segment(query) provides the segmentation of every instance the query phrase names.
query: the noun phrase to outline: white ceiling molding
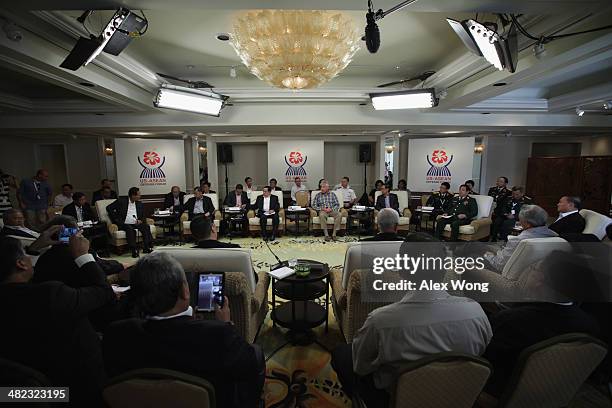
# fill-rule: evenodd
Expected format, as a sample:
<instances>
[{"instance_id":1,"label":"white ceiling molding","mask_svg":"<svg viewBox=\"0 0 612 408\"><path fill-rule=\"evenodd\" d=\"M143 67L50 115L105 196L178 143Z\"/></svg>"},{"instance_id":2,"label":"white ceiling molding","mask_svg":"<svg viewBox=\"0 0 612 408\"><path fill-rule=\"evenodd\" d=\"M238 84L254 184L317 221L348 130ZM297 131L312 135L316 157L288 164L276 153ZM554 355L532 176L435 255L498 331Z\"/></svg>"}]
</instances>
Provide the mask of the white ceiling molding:
<instances>
[{"instance_id":1,"label":"white ceiling molding","mask_svg":"<svg viewBox=\"0 0 612 408\"><path fill-rule=\"evenodd\" d=\"M451 109L452 111L467 112L520 112L548 112L549 108L548 100L543 98L508 98L501 96L479 102L464 108L457 108Z\"/></svg>"},{"instance_id":2,"label":"white ceiling molding","mask_svg":"<svg viewBox=\"0 0 612 408\"><path fill-rule=\"evenodd\" d=\"M0 92L0 107L26 112L39 113L67 112L74 113L118 113L126 111L123 108L93 101L64 99L35 99L18 96L2 92Z\"/></svg>"},{"instance_id":3,"label":"white ceiling molding","mask_svg":"<svg viewBox=\"0 0 612 408\"><path fill-rule=\"evenodd\" d=\"M608 83L574 92L551 98L549 102L549 108L550 112L559 112L574 109L579 106L591 104L600 101L605 101L612 100L612 83Z\"/></svg>"}]
</instances>

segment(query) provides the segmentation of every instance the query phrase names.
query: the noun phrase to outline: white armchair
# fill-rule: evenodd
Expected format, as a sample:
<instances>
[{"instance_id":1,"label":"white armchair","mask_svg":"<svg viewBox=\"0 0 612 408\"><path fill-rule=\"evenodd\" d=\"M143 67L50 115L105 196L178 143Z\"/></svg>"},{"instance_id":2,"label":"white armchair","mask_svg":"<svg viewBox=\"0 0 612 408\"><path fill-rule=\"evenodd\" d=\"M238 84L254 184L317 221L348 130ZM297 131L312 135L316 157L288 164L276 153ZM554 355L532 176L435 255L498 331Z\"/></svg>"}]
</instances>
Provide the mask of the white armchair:
<instances>
[{"instance_id":1,"label":"white armchair","mask_svg":"<svg viewBox=\"0 0 612 408\"><path fill-rule=\"evenodd\" d=\"M473 219L470 224L459 226L459 239L465 241L476 241L488 237L490 234L490 230L492 222L492 215L493 197L486 195L475 195L469 196L476 200L478 208L478 213ZM450 237L451 231L451 226L446 224L443 235L446 237Z\"/></svg>"},{"instance_id":2,"label":"white armchair","mask_svg":"<svg viewBox=\"0 0 612 408\"><path fill-rule=\"evenodd\" d=\"M114 247L117 252L122 252L123 248L127 246L126 234L125 231L120 230L116 224L113 224L107 212L107 206L117 200L114 199L108 199L104 200L98 200L95 204L99 219L101 221L106 223L111 238L110 245ZM146 217L146 222L150 227L151 233L154 240L157 235L157 230L154 224L154 220ZM137 239L143 235L137 229L136 234Z\"/></svg>"},{"instance_id":3,"label":"white armchair","mask_svg":"<svg viewBox=\"0 0 612 408\"><path fill-rule=\"evenodd\" d=\"M258 218L256 214L256 210L252 209L248 211L247 215L249 227L249 232L252 234L258 234L261 230L259 216ZM279 222L278 231L284 231L284 219L285 215L283 201L283 191L272 191L272 194L278 197L280 207L279 214ZM263 194L263 191L252 191L250 201L251 206L255 206L257 198ZM272 225L272 219L267 219L267 225L271 227Z\"/></svg>"},{"instance_id":4,"label":"white armchair","mask_svg":"<svg viewBox=\"0 0 612 408\"><path fill-rule=\"evenodd\" d=\"M217 193L209 193L203 195L210 198L212 202L215 209L214 219L214 223L219 231L221 218L221 213L219 209L219 201ZM181 228L183 236L187 236L191 235L190 224L192 223L188 219L188 215L186 211L181 215ZM186 194L184 197L184 203L194 196L193 194Z\"/></svg>"},{"instance_id":5,"label":"white armchair","mask_svg":"<svg viewBox=\"0 0 612 408\"><path fill-rule=\"evenodd\" d=\"M585 219L586 225L583 234L592 234L598 237L599 240L603 240L606 235L606 227L612 223L612 219L604 215L591 210L583 209L579 211L581 216Z\"/></svg>"},{"instance_id":6,"label":"white armchair","mask_svg":"<svg viewBox=\"0 0 612 408\"><path fill-rule=\"evenodd\" d=\"M342 192L338 190L330 191L335 194L337 198L340 205L340 214L341 219L340 230L346 230L347 225L348 213L343 207L343 203L344 199ZM310 210L311 216L311 231L322 231L320 223L320 219L317 210L314 210L311 206ZM312 202L313 203L316 196L321 190L313 190L310 194L310 202L312 206ZM327 219L328 230L330 226L333 229L334 221L330 216Z\"/></svg>"},{"instance_id":7,"label":"white armchair","mask_svg":"<svg viewBox=\"0 0 612 408\"><path fill-rule=\"evenodd\" d=\"M409 206L410 198L407 191L396 190L390 192L397 195L398 199L400 220L399 221L398 230L403 231L409 231L410 225L411 212ZM374 199L375 203L378 198L382 193L376 190ZM375 227L378 228L377 219L378 212L376 209L375 214Z\"/></svg>"}]
</instances>

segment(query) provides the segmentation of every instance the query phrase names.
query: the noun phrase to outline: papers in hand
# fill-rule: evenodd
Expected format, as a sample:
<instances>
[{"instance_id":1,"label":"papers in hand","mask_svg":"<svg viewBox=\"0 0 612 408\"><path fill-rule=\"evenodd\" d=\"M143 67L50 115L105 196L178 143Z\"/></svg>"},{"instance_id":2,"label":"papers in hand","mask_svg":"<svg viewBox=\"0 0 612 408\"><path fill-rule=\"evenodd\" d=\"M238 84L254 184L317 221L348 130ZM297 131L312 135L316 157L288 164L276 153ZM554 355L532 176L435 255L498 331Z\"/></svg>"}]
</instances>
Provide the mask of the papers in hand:
<instances>
[{"instance_id":1,"label":"papers in hand","mask_svg":"<svg viewBox=\"0 0 612 408\"><path fill-rule=\"evenodd\" d=\"M287 267L282 267L268 272L269 275L277 279L283 279L294 274L295 273L294 269Z\"/></svg>"},{"instance_id":2,"label":"papers in hand","mask_svg":"<svg viewBox=\"0 0 612 408\"><path fill-rule=\"evenodd\" d=\"M273 210L268 210L270 211L265 211L264 214L265 215L267 216L275 214L275 211Z\"/></svg>"},{"instance_id":3,"label":"papers in hand","mask_svg":"<svg viewBox=\"0 0 612 408\"><path fill-rule=\"evenodd\" d=\"M445 218L450 218L454 216L452 215L443 215L440 217Z\"/></svg>"},{"instance_id":4,"label":"papers in hand","mask_svg":"<svg viewBox=\"0 0 612 408\"><path fill-rule=\"evenodd\" d=\"M426 211L424 212L433 211L434 209L434 207L432 206L422 206L421 209L421 211Z\"/></svg>"}]
</instances>

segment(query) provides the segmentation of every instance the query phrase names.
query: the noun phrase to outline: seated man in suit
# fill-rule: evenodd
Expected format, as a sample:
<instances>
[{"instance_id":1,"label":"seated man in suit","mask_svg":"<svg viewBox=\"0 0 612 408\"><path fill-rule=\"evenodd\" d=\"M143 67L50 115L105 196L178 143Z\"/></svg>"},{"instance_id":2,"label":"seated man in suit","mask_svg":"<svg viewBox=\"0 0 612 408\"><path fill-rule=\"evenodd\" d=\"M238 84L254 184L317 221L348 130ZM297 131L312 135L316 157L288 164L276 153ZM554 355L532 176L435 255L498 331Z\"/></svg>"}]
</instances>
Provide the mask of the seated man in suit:
<instances>
[{"instance_id":1,"label":"seated man in suit","mask_svg":"<svg viewBox=\"0 0 612 408\"><path fill-rule=\"evenodd\" d=\"M459 229L460 226L469 224L474 217L478 214L478 206L476 200L468 195L468 189L466 185L460 185L459 192L452 200L448 210L437 221L435 234L436 238L440 239L447 224L450 224L451 228L451 234L450 241L458 241Z\"/></svg>"},{"instance_id":2,"label":"seated man in suit","mask_svg":"<svg viewBox=\"0 0 612 408\"><path fill-rule=\"evenodd\" d=\"M144 207L140 199L140 190L136 187L131 187L128 192L128 198L121 198L108 205L106 209L109 217L113 223L117 225L119 229L125 231L128 244L132 252L132 257L136 258L139 257L136 242L136 231L139 230L143 238L143 252L148 253L152 252L153 239L150 228L146 221L144 213Z\"/></svg>"},{"instance_id":3,"label":"seated man in suit","mask_svg":"<svg viewBox=\"0 0 612 408\"><path fill-rule=\"evenodd\" d=\"M41 234L26 227L25 226L25 218L23 213L21 210L12 208L4 212L3 217L3 222L4 226L0 232L0 236L12 236L18 238L37 239Z\"/></svg>"},{"instance_id":4,"label":"seated man in suit","mask_svg":"<svg viewBox=\"0 0 612 408\"><path fill-rule=\"evenodd\" d=\"M101 188L93 193L93 197L90 205L95 205L95 201L106 199L117 199L117 193L112 190L112 182L106 178L101 181Z\"/></svg>"},{"instance_id":5,"label":"seated man in suit","mask_svg":"<svg viewBox=\"0 0 612 408\"><path fill-rule=\"evenodd\" d=\"M280 209L280 204L277 196L271 194L271 187L266 185L263 189L263 195L258 196L254 207L257 216L260 220L260 225L262 238L266 241L268 241L267 224L268 219L272 219L273 231L270 240L275 241L279 222L279 217L278 212Z\"/></svg>"},{"instance_id":6,"label":"seated man in suit","mask_svg":"<svg viewBox=\"0 0 612 408\"><path fill-rule=\"evenodd\" d=\"M399 221L399 216L398 212L390 208L382 208L378 214L377 223L379 232L374 236L369 238L361 239L361 241L404 241L404 238L398 235L397 233Z\"/></svg>"},{"instance_id":7,"label":"seated man in suit","mask_svg":"<svg viewBox=\"0 0 612 408\"><path fill-rule=\"evenodd\" d=\"M277 179L273 178L269 180L269 185L271 189L271 191L282 191L282 188L277 185L278 183Z\"/></svg>"},{"instance_id":8,"label":"seated man in suit","mask_svg":"<svg viewBox=\"0 0 612 408\"><path fill-rule=\"evenodd\" d=\"M396 370L400 364L417 360L432 354L448 351L463 353L477 356L483 353L492 336L490 324L481 306L469 298L452 296L444 290L420 290L422 283L440 282L444 280L445 269L418 270L413 276L408 270L400 270L401 277L415 282L416 290L407 292L401 301L379 308L370 313L362 328L354 338L353 343L340 346L333 351L331 363L346 394L350 396L358 394L369 407L389 407L389 394L386 390L392 386ZM408 235L400 251L400 256L442 258L446 256L443 246L428 234L422 233L414 233Z\"/></svg>"},{"instance_id":9,"label":"seated man in suit","mask_svg":"<svg viewBox=\"0 0 612 408\"><path fill-rule=\"evenodd\" d=\"M249 199L246 192L243 189L243 184L237 184L234 190L228 193L224 201L223 205L229 207L239 207L244 210L248 210L249 206Z\"/></svg>"},{"instance_id":10,"label":"seated man in suit","mask_svg":"<svg viewBox=\"0 0 612 408\"><path fill-rule=\"evenodd\" d=\"M447 182L441 182L438 192L433 192L426 202L426 206L433 207L432 215L435 216L446 213L449 211L452 200L452 194L449 192L450 188L450 184Z\"/></svg>"},{"instance_id":11,"label":"seated man in suit","mask_svg":"<svg viewBox=\"0 0 612 408\"><path fill-rule=\"evenodd\" d=\"M579 197L571 196L562 196L557 205L557 209L559 213L558 218L548 227L559 234L564 234L569 233L578 234L582 233L586 225L585 219L580 215L579 211L582 205Z\"/></svg>"},{"instance_id":12,"label":"seated man in suit","mask_svg":"<svg viewBox=\"0 0 612 408\"><path fill-rule=\"evenodd\" d=\"M211 199L208 197L203 195L203 193L200 187L196 187L194 190L194 197L192 197L186 202L184 207L188 212L188 220L193 220L195 216L202 215L208 217L214 218L215 209Z\"/></svg>"},{"instance_id":13,"label":"seated man in suit","mask_svg":"<svg viewBox=\"0 0 612 408\"><path fill-rule=\"evenodd\" d=\"M381 193L378 197L376 201L375 209L379 211L383 208L392 208L399 213L399 203L397 195L391 192L391 188L392 188L390 184L386 184L381 187Z\"/></svg>"},{"instance_id":14,"label":"seated man in suit","mask_svg":"<svg viewBox=\"0 0 612 408\"><path fill-rule=\"evenodd\" d=\"M544 209L536 205L523 205L518 215L518 219L523 231L517 236L508 236L508 240L506 244L494 254L490 252L484 255L485 261L488 261L488 266L494 270L501 272L505 265L512 255L521 240L533 238L541 238L556 237L558 234L546 227L546 222L548 215Z\"/></svg>"},{"instance_id":15,"label":"seated man in suit","mask_svg":"<svg viewBox=\"0 0 612 408\"><path fill-rule=\"evenodd\" d=\"M193 236L197 244L194 248L208 249L221 248L240 248L240 245L231 243L227 243L218 241L218 233L213 220L207 217L196 217L191 223L190 228Z\"/></svg>"},{"instance_id":16,"label":"seated man in suit","mask_svg":"<svg viewBox=\"0 0 612 408\"><path fill-rule=\"evenodd\" d=\"M213 190L211 190L211 183L207 181L205 181L201 183L200 187L202 191L203 194L214 194L217 192Z\"/></svg>"},{"instance_id":17,"label":"seated man in suit","mask_svg":"<svg viewBox=\"0 0 612 408\"><path fill-rule=\"evenodd\" d=\"M578 302L591 299L591 292L599 290L599 284L594 276L594 272L584 265L575 253L555 251L534 266L530 273L530 285L529 290L533 293L533 297L544 301L517 304L511 308L499 311L489 317L493 332L493 337L483 356L493 364L493 371L485 388L486 392L499 398L511 376L520 354L524 349L534 344L562 334L575 333L586 333L597 337L600 332L600 326L594 318L582 310Z\"/></svg>"},{"instance_id":18,"label":"seated man in suit","mask_svg":"<svg viewBox=\"0 0 612 408\"><path fill-rule=\"evenodd\" d=\"M176 186L172 186L170 193L166 194L164 201L164 208L180 214L184 211L184 200L185 192L180 191L180 187Z\"/></svg>"},{"instance_id":19,"label":"seated man in suit","mask_svg":"<svg viewBox=\"0 0 612 408\"><path fill-rule=\"evenodd\" d=\"M211 382L214 387L218 407L237 408L258 406L265 377L265 363L261 347L247 343L236 331L230 319L229 301L225 297L223 306L215 311L216 320L194 319L194 311L190 303L190 289L183 267L166 252L150 254L139 260L130 275L131 295L143 318L120 321L110 326L105 333L103 341L104 358L109 375L114 376L135 369L150 367L171 369L203 378Z\"/></svg>"},{"instance_id":20,"label":"seated man in suit","mask_svg":"<svg viewBox=\"0 0 612 408\"><path fill-rule=\"evenodd\" d=\"M368 203L364 203L360 202L360 204L364 205L371 206L375 205L375 195L376 191L380 191L383 187L384 186L384 182L383 181L379 179L380 180L376 180L374 188L372 189L368 195Z\"/></svg>"},{"instance_id":21,"label":"seated man in suit","mask_svg":"<svg viewBox=\"0 0 612 408\"><path fill-rule=\"evenodd\" d=\"M65 206L62 211L62 215L72 216L78 222L90 221L94 221L95 217L91 206L87 203L87 199L84 193L80 192L75 192L73 195L73 202Z\"/></svg>"},{"instance_id":22,"label":"seated man in suit","mask_svg":"<svg viewBox=\"0 0 612 408\"><path fill-rule=\"evenodd\" d=\"M32 262L17 239L6 237L0 238L0 319L9 331L0 337L0 357L18 362L41 372L49 378L52 386L70 386L70 402L75 406L101 406L101 391L106 379L99 338L89 322L88 316L93 312L114 302L116 298L102 271L88 252L90 243L80 235L71 236L68 246L73 263L79 270L80 288L72 288L60 282L54 281L37 284L29 282L33 275ZM27 250L30 254L56 243L51 237L58 234L60 227L55 226L46 230Z\"/></svg>"},{"instance_id":23,"label":"seated man in suit","mask_svg":"<svg viewBox=\"0 0 612 408\"><path fill-rule=\"evenodd\" d=\"M512 195L510 199L506 199L501 206L500 216L496 217L491 228L491 241L496 242L499 234L500 240L507 241L508 236L518 220L518 216L523 205L529 205L534 203L531 197L524 195L524 189L520 186L514 186L512 189Z\"/></svg>"},{"instance_id":24,"label":"seated man in suit","mask_svg":"<svg viewBox=\"0 0 612 408\"><path fill-rule=\"evenodd\" d=\"M330 189L329 183L325 179L321 183L321 189L319 193L317 193L312 203L312 208L318 212L321 227L324 233L325 239L327 241L331 240L336 241L336 236L337 232L340 228L341 222L340 204L336 195ZM327 228L327 218L331 216L334 220L334 225L331 238L329 235Z\"/></svg>"}]
</instances>

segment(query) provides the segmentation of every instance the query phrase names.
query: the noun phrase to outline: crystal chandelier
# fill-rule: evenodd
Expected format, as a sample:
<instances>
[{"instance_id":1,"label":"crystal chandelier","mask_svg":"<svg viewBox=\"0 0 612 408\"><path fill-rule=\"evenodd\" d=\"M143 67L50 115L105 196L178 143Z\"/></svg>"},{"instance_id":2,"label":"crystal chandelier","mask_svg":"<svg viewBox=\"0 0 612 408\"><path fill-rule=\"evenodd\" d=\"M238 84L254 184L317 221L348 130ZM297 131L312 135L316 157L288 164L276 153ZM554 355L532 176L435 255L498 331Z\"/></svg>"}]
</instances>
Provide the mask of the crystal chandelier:
<instances>
[{"instance_id":1,"label":"crystal chandelier","mask_svg":"<svg viewBox=\"0 0 612 408\"><path fill-rule=\"evenodd\" d=\"M231 42L238 55L251 72L260 79L276 87L292 89L314 88L332 79L348 65L359 48L360 37L351 18L342 14L323 11L291 10L256 10L237 17L234 22Z\"/></svg>"}]
</instances>

